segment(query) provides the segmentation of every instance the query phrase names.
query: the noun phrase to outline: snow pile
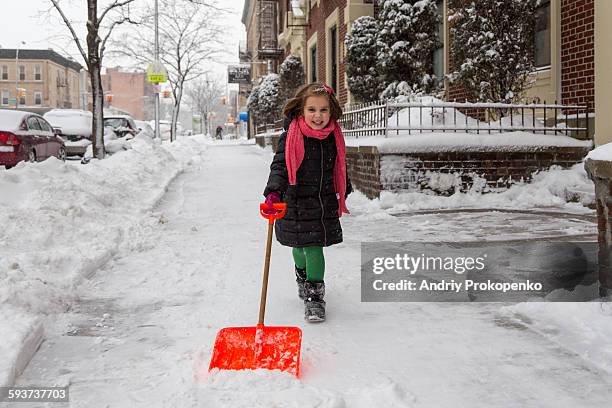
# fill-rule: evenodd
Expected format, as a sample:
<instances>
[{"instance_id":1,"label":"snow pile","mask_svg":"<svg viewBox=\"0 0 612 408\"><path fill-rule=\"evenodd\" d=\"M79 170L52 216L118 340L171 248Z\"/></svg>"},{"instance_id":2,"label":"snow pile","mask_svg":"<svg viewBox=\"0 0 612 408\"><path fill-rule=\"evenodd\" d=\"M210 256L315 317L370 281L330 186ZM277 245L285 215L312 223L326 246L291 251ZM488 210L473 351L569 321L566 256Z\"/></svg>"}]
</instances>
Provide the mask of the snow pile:
<instances>
[{"instance_id":1,"label":"snow pile","mask_svg":"<svg viewBox=\"0 0 612 408\"><path fill-rule=\"evenodd\" d=\"M531 183L517 183L506 190L495 194L481 194L482 186L477 182L469 192L458 192L448 197L419 192L407 192L395 193L383 190L379 199L370 200L359 192L352 193L349 203L351 211L356 210L360 213L370 213L379 209L391 214L417 210L470 208L513 209L529 209L541 207L556 207L565 211L584 213L593 211L582 206L592 203L594 199L594 186L585 171L583 163L578 163L568 170L555 166L549 170L540 172L535 174ZM454 180L439 180L440 184L451 184ZM571 200L581 203L567 202Z\"/></svg>"},{"instance_id":2,"label":"snow pile","mask_svg":"<svg viewBox=\"0 0 612 408\"><path fill-rule=\"evenodd\" d=\"M587 156L588 159L604 161L612 161L612 142L600 146L590 152Z\"/></svg>"},{"instance_id":3,"label":"snow pile","mask_svg":"<svg viewBox=\"0 0 612 408\"><path fill-rule=\"evenodd\" d=\"M0 314L10 307L32 316L66 309L73 296L73 289L82 277L94 273L123 247L132 248L139 245L139 237L146 233L140 224L146 214L160 199L169 183L187 166L197 160L206 147L203 136L181 139L170 145L160 145L147 138L137 138L130 142L131 148L101 161L94 159L88 166L65 162L52 158L40 163L21 163L11 170L0 170L0 205L4 209L0 214L0 244L3 249L0 255ZM8 339L19 340L16 317L0 320L0 331L4 342ZM2 354L0 360L11 362L15 356ZM5 344L6 350L16 349L18 344Z\"/></svg>"},{"instance_id":4,"label":"snow pile","mask_svg":"<svg viewBox=\"0 0 612 408\"><path fill-rule=\"evenodd\" d=\"M512 306L502 308L501 313L507 315L521 323L525 324L535 331L577 354L586 360L612 374L612 345L609 341L612 337L612 307L609 303L591 302L589 303L522 303Z\"/></svg>"}]
</instances>

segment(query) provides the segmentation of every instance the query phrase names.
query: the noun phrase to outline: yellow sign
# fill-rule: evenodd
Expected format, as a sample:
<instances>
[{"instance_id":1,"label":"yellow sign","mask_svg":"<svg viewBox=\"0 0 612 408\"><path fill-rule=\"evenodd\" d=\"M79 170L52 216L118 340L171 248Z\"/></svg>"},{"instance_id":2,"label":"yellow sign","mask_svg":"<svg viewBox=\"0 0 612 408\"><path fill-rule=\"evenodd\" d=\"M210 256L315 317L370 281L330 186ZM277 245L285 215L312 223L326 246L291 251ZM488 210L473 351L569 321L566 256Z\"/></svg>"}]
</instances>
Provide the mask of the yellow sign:
<instances>
[{"instance_id":1,"label":"yellow sign","mask_svg":"<svg viewBox=\"0 0 612 408\"><path fill-rule=\"evenodd\" d=\"M167 82L167 72L160 60L152 62L148 65L147 70L147 78L148 82L155 84L163 83Z\"/></svg>"}]
</instances>

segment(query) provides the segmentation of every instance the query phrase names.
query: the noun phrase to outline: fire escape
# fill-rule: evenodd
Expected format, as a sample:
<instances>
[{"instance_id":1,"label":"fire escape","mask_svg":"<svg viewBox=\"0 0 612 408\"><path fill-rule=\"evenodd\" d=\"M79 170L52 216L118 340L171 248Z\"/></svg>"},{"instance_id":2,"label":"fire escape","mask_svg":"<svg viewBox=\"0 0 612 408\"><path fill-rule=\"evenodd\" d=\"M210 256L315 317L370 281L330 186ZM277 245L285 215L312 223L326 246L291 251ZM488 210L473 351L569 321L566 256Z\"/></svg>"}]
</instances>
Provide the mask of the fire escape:
<instances>
[{"instance_id":1,"label":"fire escape","mask_svg":"<svg viewBox=\"0 0 612 408\"><path fill-rule=\"evenodd\" d=\"M262 60L268 60L270 65L272 60L276 60L282 56L284 52L278 47L277 36L278 38L277 17L277 0L258 0L257 9L258 24L259 30L259 35L257 55L257 59Z\"/></svg>"}]
</instances>

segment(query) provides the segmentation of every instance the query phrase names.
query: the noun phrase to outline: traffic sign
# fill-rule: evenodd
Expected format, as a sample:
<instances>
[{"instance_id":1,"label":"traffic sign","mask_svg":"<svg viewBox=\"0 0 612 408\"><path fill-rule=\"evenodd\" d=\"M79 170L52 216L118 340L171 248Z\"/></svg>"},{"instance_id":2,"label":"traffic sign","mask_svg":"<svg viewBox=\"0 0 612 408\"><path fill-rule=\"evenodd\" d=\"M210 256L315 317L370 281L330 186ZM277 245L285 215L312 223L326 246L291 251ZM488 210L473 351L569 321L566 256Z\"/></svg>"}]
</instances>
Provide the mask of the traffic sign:
<instances>
[{"instance_id":1,"label":"traffic sign","mask_svg":"<svg viewBox=\"0 0 612 408\"><path fill-rule=\"evenodd\" d=\"M167 82L167 71L161 62L161 61L157 60L149 64L147 68L147 79L149 83L157 84Z\"/></svg>"}]
</instances>

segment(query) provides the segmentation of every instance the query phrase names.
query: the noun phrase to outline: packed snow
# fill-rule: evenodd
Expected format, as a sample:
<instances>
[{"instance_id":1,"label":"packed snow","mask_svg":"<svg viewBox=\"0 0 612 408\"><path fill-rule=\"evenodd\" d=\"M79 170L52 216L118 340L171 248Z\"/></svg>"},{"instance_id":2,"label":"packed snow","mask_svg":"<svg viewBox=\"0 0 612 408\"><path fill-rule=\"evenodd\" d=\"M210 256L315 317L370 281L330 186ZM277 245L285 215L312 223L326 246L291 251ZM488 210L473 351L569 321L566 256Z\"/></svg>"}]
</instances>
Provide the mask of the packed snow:
<instances>
[{"instance_id":1,"label":"packed snow","mask_svg":"<svg viewBox=\"0 0 612 408\"><path fill-rule=\"evenodd\" d=\"M303 332L301 378L269 371L207 372L215 335L223 327L256 324L267 224L258 214L272 153L244 140L216 142L198 135L161 145L141 137L129 142L132 148L86 165L49 160L42 163L25 163L0 173L1 206L0 223L9 227L0 232L0 243L5 249L0 258L0 316L0 330L11 342L0 345L2 371L18 368L15 350L35 321L44 320L46 340L15 384L70 385L71 407L271 407L366 407L517 406L526 407L605 406L612 395L612 351L609 347L609 310L599 302L576 304L527 304L361 303L360 298L360 242L385 240L470 242L572 236L595 240L597 232L593 210L566 201L568 190L593 190L580 166L538 173L533 184L517 185L502 193L481 194L474 191L442 197L419 193L403 194L383 193L380 199L370 200L357 191L347 199L351 215L342 218L345 242L326 249L328 322L317 325L303 323L303 305L297 297L290 250L273 243L266 324L300 326ZM579 319L564 319L570 313Z\"/></svg>"}]
</instances>

